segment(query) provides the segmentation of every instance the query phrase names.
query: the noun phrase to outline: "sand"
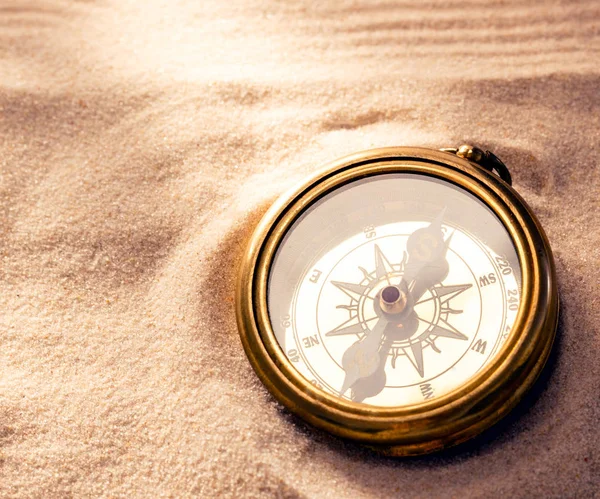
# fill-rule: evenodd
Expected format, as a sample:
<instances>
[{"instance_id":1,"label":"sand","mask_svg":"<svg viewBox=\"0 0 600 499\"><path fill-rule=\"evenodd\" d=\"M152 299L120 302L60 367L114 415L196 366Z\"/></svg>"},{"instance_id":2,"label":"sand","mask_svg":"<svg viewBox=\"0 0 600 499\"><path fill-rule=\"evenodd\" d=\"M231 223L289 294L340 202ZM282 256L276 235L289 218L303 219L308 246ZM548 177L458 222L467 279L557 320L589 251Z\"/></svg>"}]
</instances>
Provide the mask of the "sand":
<instances>
[{"instance_id":1,"label":"sand","mask_svg":"<svg viewBox=\"0 0 600 499\"><path fill-rule=\"evenodd\" d=\"M600 315L598 201L600 190L600 6L594 0L533 2L464 0L360 1L157 0L4 1L0 2L0 478L0 497L408 497L600 497ZM515 186L540 217L555 251L562 304L559 334L549 367L531 395L507 420L474 442L434 456L403 460L384 458L308 427L277 404L255 376L241 348L233 311L234 268L244 241L271 199L328 160L365 148L391 145L456 146L466 141L491 149L510 166Z\"/></svg>"}]
</instances>

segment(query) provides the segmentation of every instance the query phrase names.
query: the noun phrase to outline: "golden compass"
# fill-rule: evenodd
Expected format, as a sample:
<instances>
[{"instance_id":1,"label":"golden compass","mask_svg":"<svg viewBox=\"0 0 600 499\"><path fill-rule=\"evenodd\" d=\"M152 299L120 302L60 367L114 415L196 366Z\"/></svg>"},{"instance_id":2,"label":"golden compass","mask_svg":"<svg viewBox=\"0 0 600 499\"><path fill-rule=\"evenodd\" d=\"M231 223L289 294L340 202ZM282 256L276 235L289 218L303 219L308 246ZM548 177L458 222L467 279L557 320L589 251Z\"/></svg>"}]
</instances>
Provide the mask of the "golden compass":
<instances>
[{"instance_id":1,"label":"golden compass","mask_svg":"<svg viewBox=\"0 0 600 499\"><path fill-rule=\"evenodd\" d=\"M505 165L493 154L467 145L458 149L386 148L359 153L326 166L296 189L281 197L265 215L252 237L242 262L237 292L237 319L244 348L259 377L280 402L313 425L392 455L411 455L434 451L470 439L507 414L533 384L548 357L556 331L558 312L558 297L552 253L540 224L522 198L510 187L511 177Z\"/></svg>"}]
</instances>

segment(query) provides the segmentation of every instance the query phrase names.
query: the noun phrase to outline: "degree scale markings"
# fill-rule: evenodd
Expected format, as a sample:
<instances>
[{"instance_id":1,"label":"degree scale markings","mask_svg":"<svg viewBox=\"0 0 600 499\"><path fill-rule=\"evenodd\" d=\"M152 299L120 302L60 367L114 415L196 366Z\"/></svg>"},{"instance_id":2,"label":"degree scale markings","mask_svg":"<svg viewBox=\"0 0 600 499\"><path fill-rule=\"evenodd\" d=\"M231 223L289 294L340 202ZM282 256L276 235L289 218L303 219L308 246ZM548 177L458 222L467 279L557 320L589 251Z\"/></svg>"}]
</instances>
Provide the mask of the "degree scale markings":
<instances>
[{"instance_id":1,"label":"degree scale markings","mask_svg":"<svg viewBox=\"0 0 600 499\"><path fill-rule=\"evenodd\" d=\"M375 324L376 314L369 312L376 300L369 294L359 296L330 283L369 285L374 281L381 281L381 266L389 264L399 276L399 264L408 235L425 226L439 213L439 205L448 206L448 218L444 220L444 241L456 229L449 248L452 269L442 281L442 286L472 285L442 305L445 297L434 297L435 291L423 285L415 292L418 314L422 319L413 339L426 333L419 343L422 348L425 370L423 378L419 375L409 339L400 349L402 338L394 340L392 346L381 343L379 352L386 350L384 396L366 397L365 404L388 406L411 404L423 399L419 386L429 382L436 398L460 385L487 363L505 337L516 312L506 310L506 296L499 288L514 289L520 286L520 267L515 245L507 229L492 209L466 189L425 174L392 173L356 180L329 193L308 207L289 229L279 246L269 273L268 307L276 338L282 346L294 347L293 366L311 381L323 383L323 389L337 395L343 380L341 357L352 343L368 334ZM429 335L436 324L451 332L444 321L470 340ZM500 256L514 267L516 278L503 276L493 260ZM498 275L498 285L479 290L479 277L494 272ZM292 326L285 328L278 325L282 316L292 315ZM319 344L309 341L310 347L302 348L303 342L317 334ZM460 353L450 343L461 346ZM519 296L511 306L517 308ZM353 271L346 271L352 262ZM445 361L451 357L455 363Z\"/></svg>"}]
</instances>

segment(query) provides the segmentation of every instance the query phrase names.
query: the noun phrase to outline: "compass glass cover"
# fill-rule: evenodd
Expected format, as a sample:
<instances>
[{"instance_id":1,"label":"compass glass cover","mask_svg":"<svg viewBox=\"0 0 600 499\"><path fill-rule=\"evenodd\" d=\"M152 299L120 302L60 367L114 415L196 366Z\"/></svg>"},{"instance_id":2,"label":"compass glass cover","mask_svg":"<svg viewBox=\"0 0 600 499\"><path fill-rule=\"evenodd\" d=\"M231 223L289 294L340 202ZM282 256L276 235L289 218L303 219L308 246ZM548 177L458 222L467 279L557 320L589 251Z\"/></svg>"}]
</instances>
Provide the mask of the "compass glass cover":
<instances>
[{"instance_id":1,"label":"compass glass cover","mask_svg":"<svg viewBox=\"0 0 600 499\"><path fill-rule=\"evenodd\" d=\"M356 402L377 406L405 406L436 398L457 389L489 363L509 336L520 304L521 272L515 247L506 229L497 216L480 200L462 188L436 177L404 173L386 173L351 182L326 195L306 209L288 230L277 250L269 273L268 290L268 313L277 341L292 365L310 382L328 393Z\"/></svg>"}]
</instances>

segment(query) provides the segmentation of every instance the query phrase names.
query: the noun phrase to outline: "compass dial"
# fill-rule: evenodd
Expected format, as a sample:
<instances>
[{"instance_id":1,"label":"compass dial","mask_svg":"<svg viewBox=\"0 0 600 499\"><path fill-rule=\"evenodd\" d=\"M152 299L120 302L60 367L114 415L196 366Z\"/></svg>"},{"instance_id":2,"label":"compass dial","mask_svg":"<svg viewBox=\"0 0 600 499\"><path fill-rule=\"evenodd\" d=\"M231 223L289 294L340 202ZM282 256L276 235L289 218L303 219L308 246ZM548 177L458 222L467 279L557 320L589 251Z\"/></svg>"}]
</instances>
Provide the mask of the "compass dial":
<instances>
[{"instance_id":1,"label":"compass dial","mask_svg":"<svg viewBox=\"0 0 600 499\"><path fill-rule=\"evenodd\" d=\"M333 191L306 209L289 230L277 251L269 276L268 309L277 341L295 368L313 384L327 392L352 401L377 406L404 406L439 397L457 389L489 363L509 336L520 304L521 273L515 248L505 227L486 205L470 193L446 181L424 175L395 173L379 175L355 181Z\"/></svg>"}]
</instances>

